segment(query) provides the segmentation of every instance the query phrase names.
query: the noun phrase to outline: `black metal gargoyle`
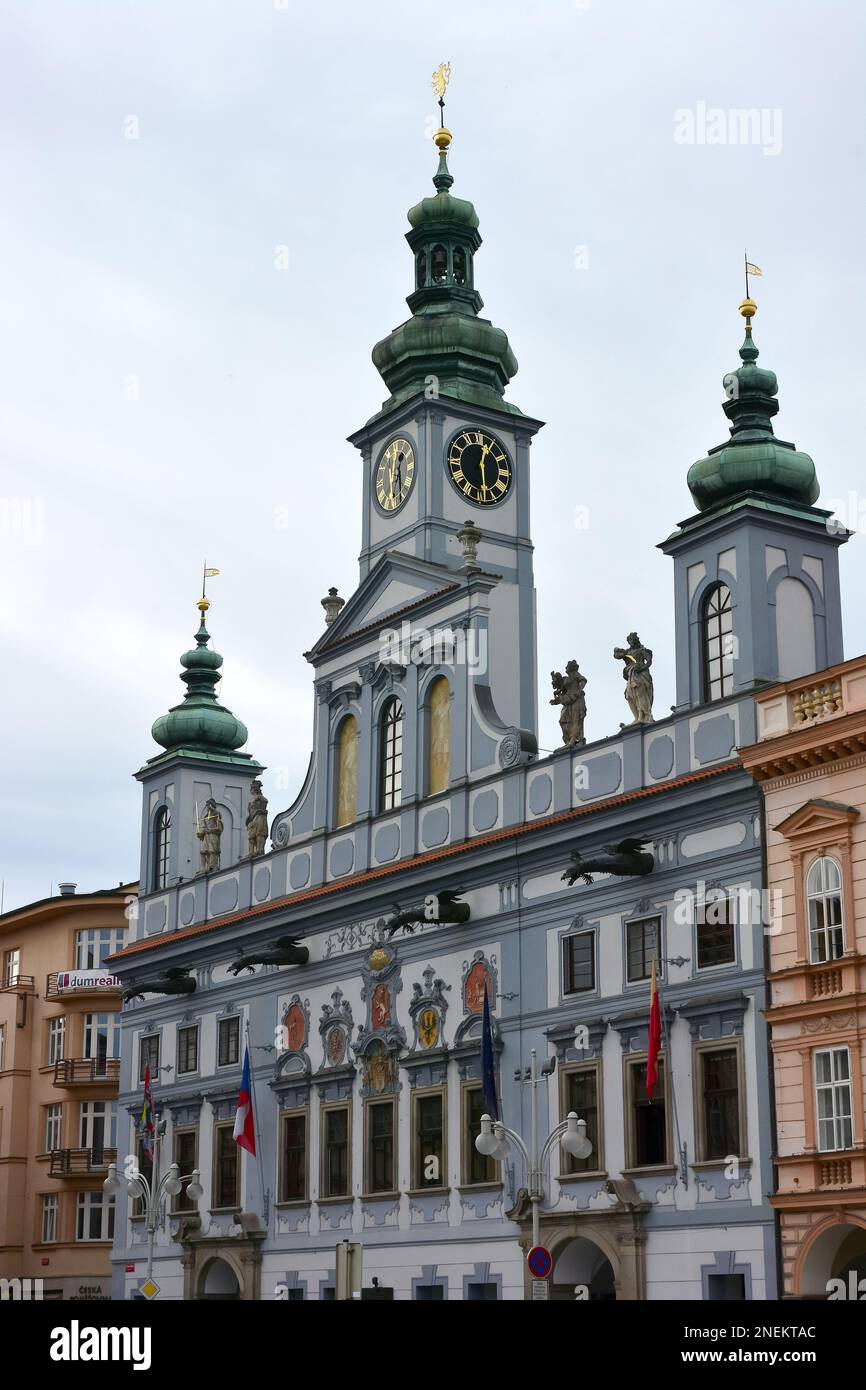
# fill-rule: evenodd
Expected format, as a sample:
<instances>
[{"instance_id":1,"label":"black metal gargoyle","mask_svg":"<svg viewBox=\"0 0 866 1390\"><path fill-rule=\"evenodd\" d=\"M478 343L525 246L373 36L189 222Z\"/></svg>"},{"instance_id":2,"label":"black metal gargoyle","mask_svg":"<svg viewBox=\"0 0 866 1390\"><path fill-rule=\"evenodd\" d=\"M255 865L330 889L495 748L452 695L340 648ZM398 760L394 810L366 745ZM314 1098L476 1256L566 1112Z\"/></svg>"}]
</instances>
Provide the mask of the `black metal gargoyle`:
<instances>
[{"instance_id":1,"label":"black metal gargoyle","mask_svg":"<svg viewBox=\"0 0 866 1390\"><path fill-rule=\"evenodd\" d=\"M123 1002L138 998L143 999L146 994L178 995L188 995L196 991L196 980L189 975L189 969L184 967L169 967L164 974L138 983L132 982L123 989Z\"/></svg>"},{"instance_id":2,"label":"black metal gargoyle","mask_svg":"<svg viewBox=\"0 0 866 1390\"><path fill-rule=\"evenodd\" d=\"M236 977L244 968L253 973L253 967L258 964L291 965L301 966L309 961L309 949L301 944L302 938L287 935L276 939L273 944L251 949L249 952L245 952L228 966L229 972Z\"/></svg>"},{"instance_id":3,"label":"black metal gargoyle","mask_svg":"<svg viewBox=\"0 0 866 1390\"><path fill-rule=\"evenodd\" d=\"M653 854L643 849L645 841L630 838L604 846L601 852L585 857L578 851L573 851L570 857L571 865L561 876L572 887L579 877L588 885L593 882L592 873L606 873L622 876L645 876L654 870L655 862Z\"/></svg>"},{"instance_id":4,"label":"black metal gargoyle","mask_svg":"<svg viewBox=\"0 0 866 1390\"><path fill-rule=\"evenodd\" d=\"M391 938L400 929L412 934L417 926L427 923L442 925L463 923L469 920L471 913L470 905L458 900L463 892L462 887L440 891L427 895L423 902L403 909L395 904L393 914L384 920L384 928Z\"/></svg>"}]
</instances>

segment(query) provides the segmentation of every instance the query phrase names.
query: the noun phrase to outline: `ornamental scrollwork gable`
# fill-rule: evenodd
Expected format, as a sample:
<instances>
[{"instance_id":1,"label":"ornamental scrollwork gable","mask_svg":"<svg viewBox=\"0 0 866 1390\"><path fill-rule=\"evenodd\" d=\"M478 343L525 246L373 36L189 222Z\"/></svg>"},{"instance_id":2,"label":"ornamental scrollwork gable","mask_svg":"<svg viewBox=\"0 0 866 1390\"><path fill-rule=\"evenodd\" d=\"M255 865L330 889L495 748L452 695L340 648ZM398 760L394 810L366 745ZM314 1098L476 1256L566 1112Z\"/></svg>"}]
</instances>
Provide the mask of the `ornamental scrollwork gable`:
<instances>
[{"instance_id":1,"label":"ornamental scrollwork gable","mask_svg":"<svg viewBox=\"0 0 866 1390\"><path fill-rule=\"evenodd\" d=\"M322 1071L343 1067L347 1065L351 1035L354 1025L351 1005L344 999L342 991L338 985L331 994L331 1004L323 1004L319 1027L323 1048Z\"/></svg>"},{"instance_id":2,"label":"ornamental scrollwork gable","mask_svg":"<svg viewBox=\"0 0 866 1390\"><path fill-rule=\"evenodd\" d=\"M402 989L400 965L393 948L379 942L369 951L361 968L362 980L361 998L366 1005L366 1022L360 1026L352 1051L362 1070L362 1097L396 1092L400 1089L399 1074L399 1055L407 1046L405 1030L397 1021L395 999Z\"/></svg>"}]
</instances>

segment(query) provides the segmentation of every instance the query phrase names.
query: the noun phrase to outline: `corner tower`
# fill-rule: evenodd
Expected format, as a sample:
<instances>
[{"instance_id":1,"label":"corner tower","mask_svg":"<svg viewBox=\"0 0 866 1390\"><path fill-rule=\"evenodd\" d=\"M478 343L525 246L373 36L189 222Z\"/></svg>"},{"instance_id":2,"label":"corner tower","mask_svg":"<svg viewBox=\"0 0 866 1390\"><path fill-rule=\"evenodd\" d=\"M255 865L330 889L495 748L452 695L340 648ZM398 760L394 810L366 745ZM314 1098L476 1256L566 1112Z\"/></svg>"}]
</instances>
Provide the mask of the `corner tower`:
<instances>
[{"instance_id":1,"label":"corner tower","mask_svg":"<svg viewBox=\"0 0 866 1390\"><path fill-rule=\"evenodd\" d=\"M778 410L776 374L760 366L751 328L757 305L748 297L739 307L746 324L740 367L724 378L724 411L730 423L730 439L690 467L687 484L699 512L683 522L659 547L674 558L677 689L677 708L687 708L757 688L767 683L810 673L843 660L838 548L850 534L815 504L820 491L813 459L774 435L772 421Z\"/></svg>"}]
</instances>

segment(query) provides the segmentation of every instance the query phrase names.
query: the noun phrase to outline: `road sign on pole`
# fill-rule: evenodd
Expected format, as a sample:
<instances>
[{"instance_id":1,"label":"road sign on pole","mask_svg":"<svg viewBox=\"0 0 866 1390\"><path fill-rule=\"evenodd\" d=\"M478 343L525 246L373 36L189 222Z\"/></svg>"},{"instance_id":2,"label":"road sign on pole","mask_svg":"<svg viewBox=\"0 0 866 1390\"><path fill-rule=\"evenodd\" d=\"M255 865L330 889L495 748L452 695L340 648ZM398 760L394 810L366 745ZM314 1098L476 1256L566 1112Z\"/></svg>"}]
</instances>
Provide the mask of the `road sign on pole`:
<instances>
[{"instance_id":1,"label":"road sign on pole","mask_svg":"<svg viewBox=\"0 0 866 1390\"><path fill-rule=\"evenodd\" d=\"M549 1251L545 1247L538 1245L531 1248L527 1256L527 1262L530 1273L534 1279L545 1280L549 1277L552 1270L552 1257Z\"/></svg>"}]
</instances>

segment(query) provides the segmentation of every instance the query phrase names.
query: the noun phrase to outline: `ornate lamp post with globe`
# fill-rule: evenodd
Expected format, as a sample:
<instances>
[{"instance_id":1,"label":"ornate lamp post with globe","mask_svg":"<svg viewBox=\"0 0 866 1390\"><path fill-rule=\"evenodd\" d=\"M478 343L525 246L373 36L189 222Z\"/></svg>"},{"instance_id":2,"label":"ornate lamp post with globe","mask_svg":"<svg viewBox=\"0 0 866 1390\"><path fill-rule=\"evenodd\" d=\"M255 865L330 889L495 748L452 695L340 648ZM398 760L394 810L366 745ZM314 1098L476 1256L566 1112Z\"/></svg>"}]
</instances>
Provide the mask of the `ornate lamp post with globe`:
<instances>
[{"instance_id":1,"label":"ornate lamp post with globe","mask_svg":"<svg viewBox=\"0 0 866 1390\"><path fill-rule=\"evenodd\" d=\"M531 1135L529 1149L517 1132L486 1114L481 1117L481 1130L475 1141L477 1152L500 1161L507 1157L511 1144L519 1151L523 1159L532 1211L532 1245L540 1245L540 1206L544 1199L544 1178L547 1162L557 1140L565 1152L575 1159L585 1159L592 1151L592 1145L586 1134L587 1124L573 1111L549 1133L539 1151L538 1111L537 1088L542 1080L546 1081L555 1070L555 1056L538 1071L536 1049L531 1050L531 1066L523 1072L518 1068L515 1072L515 1079L531 1087Z\"/></svg>"},{"instance_id":2,"label":"ornate lamp post with globe","mask_svg":"<svg viewBox=\"0 0 866 1390\"><path fill-rule=\"evenodd\" d=\"M148 1241L147 1281L152 1280L155 1236L166 1197L178 1196L185 1183L188 1197L195 1203L204 1195L198 1168L188 1175L181 1175L178 1164L173 1162L161 1179L159 1173L159 1151L165 1132L165 1121L157 1125L154 1140L153 1168L149 1179L136 1167L123 1174L118 1172L116 1163L111 1163L102 1189L108 1194L113 1195L125 1188L131 1198L143 1200Z\"/></svg>"}]
</instances>

